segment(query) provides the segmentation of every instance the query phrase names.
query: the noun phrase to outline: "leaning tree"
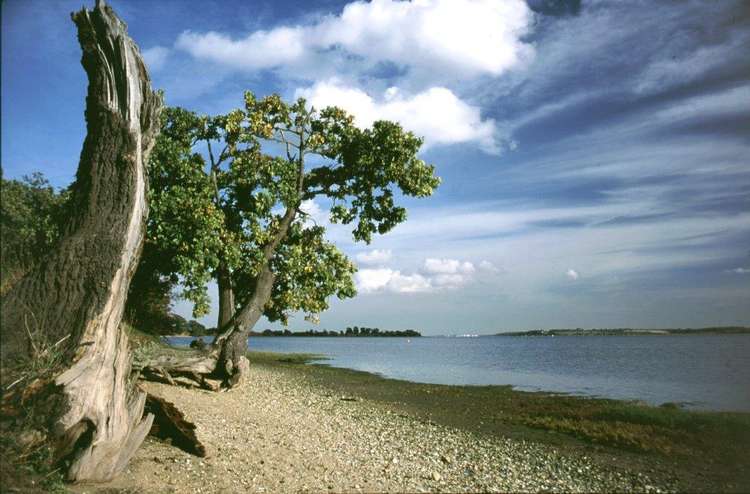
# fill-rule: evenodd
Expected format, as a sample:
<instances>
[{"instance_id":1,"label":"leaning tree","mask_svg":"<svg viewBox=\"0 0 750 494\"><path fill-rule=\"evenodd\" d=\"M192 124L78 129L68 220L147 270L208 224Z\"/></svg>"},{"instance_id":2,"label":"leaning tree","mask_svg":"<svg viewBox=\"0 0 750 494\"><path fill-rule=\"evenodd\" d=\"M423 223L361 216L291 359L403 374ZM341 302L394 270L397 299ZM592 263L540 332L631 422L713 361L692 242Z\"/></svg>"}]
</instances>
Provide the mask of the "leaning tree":
<instances>
[{"instance_id":1,"label":"leaning tree","mask_svg":"<svg viewBox=\"0 0 750 494\"><path fill-rule=\"evenodd\" d=\"M94 10L83 9L72 15L82 50L82 64L89 78L85 114L87 129L75 182L71 189L71 215L57 247L2 297L1 354L4 369L18 360L57 356L50 384L24 383L26 389L44 389L50 392L50 407L42 412L50 415L52 438L70 481L105 481L121 472L150 429L152 416L143 417L145 394L134 386L129 376L131 359L126 334L119 328L125 297L140 256L147 211L147 187L146 164L159 129L160 96L154 93L138 47L127 34L126 25L103 0L97 0Z\"/></svg>"},{"instance_id":2,"label":"leaning tree","mask_svg":"<svg viewBox=\"0 0 750 494\"><path fill-rule=\"evenodd\" d=\"M244 107L221 116L205 117L177 107L164 111L162 131L149 164L151 212L146 245L161 262L161 273L179 277L184 287L183 296L195 302L195 316L206 313L208 306L206 283L215 278L219 294L218 334L207 357L188 361L154 363L145 370L158 379L168 378L165 373L191 377L205 385L204 376L209 373L231 388L246 376L248 333L262 316L286 323L291 312L302 311L312 318L329 307L327 301L332 294L342 298L355 296L353 263L325 238L325 228L317 224L306 205L326 206L332 223L354 224L353 239L369 243L374 233L384 234L406 219L406 210L396 202L399 196L428 197L439 184L433 167L416 157L423 141L394 122L378 121L365 130L354 125L354 118L334 106L317 111L301 99L288 105L275 95L260 99L246 91Z\"/></svg>"}]
</instances>

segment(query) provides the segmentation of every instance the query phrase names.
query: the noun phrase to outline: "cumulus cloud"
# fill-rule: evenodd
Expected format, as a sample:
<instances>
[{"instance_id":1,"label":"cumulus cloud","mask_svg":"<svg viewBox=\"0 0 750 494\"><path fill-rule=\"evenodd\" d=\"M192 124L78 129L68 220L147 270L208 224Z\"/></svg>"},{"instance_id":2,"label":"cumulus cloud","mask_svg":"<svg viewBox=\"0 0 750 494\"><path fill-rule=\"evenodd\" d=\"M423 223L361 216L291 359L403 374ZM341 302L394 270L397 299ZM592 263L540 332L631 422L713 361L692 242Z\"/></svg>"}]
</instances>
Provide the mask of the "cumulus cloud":
<instances>
[{"instance_id":1,"label":"cumulus cloud","mask_svg":"<svg viewBox=\"0 0 750 494\"><path fill-rule=\"evenodd\" d=\"M471 281L476 271L475 266L471 262L452 259L443 259L427 258L424 262L419 271L411 274L405 274L398 270L388 268L364 269L357 272L356 279L358 290L363 293L383 292L404 293L432 292L445 289L454 289L465 285Z\"/></svg>"},{"instance_id":2,"label":"cumulus cloud","mask_svg":"<svg viewBox=\"0 0 750 494\"><path fill-rule=\"evenodd\" d=\"M161 46L155 46L142 51L142 55L147 67L151 71L157 71L162 68L170 52L169 48Z\"/></svg>"},{"instance_id":3,"label":"cumulus cloud","mask_svg":"<svg viewBox=\"0 0 750 494\"><path fill-rule=\"evenodd\" d=\"M175 44L176 48L186 51L196 58L212 61L229 67L254 70L271 68L297 61L304 57L308 48L304 40L305 34L304 29L299 27L293 28L281 27L270 31L257 31L240 40L233 40L222 33L210 32L202 34L186 31L179 36Z\"/></svg>"},{"instance_id":4,"label":"cumulus cloud","mask_svg":"<svg viewBox=\"0 0 750 494\"><path fill-rule=\"evenodd\" d=\"M566 271L566 275L569 279L574 281L579 279L580 275L579 274L576 270L572 269L569 269Z\"/></svg>"},{"instance_id":5,"label":"cumulus cloud","mask_svg":"<svg viewBox=\"0 0 750 494\"><path fill-rule=\"evenodd\" d=\"M355 258L358 262L362 264L373 265L381 265L386 263L391 260L392 254L392 250L384 250L374 249L374 250L358 253Z\"/></svg>"},{"instance_id":6,"label":"cumulus cloud","mask_svg":"<svg viewBox=\"0 0 750 494\"><path fill-rule=\"evenodd\" d=\"M533 58L533 47L523 40L533 27L534 15L523 0L425 0L415 1L375 0L350 2L338 14L321 17L313 23L302 25L282 25L269 30L259 30L240 38L233 38L226 33L185 31L176 39L175 47L199 60L212 62L232 70L273 70L284 78L313 81L312 85L298 89L296 96L305 96L317 107L332 105L340 106L356 116L358 126L366 127L379 119L394 120L425 139L426 146L472 143L491 154L499 154L501 133L493 119L482 118L480 108L465 101L445 85L462 84L471 79L483 76L497 77ZM390 67L391 76L377 75L379 68ZM516 143L507 138L509 149Z\"/></svg>"},{"instance_id":7,"label":"cumulus cloud","mask_svg":"<svg viewBox=\"0 0 750 494\"><path fill-rule=\"evenodd\" d=\"M355 123L361 127L369 127L375 120L390 120L399 122L405 128L425 138L425 145L445 145L470 142L478 143L482 149L490 153L498 153L499 147L495 140L496 128L494 120L482 119L479 107L470 105L460 99L449 89L442 87L433 87L414 95L403 94L401 90L395 87L388 88L381 97L375 98L359 88L348 86L335 78L325 81L321 81L310 87L296 90L295 97L305 97L313 107L339 106L355 116Z\"/></svg>"},{"instance_id":8,"label":"cumulus cloud","mask_svg":"<svg viewBox=\"0 0 750 494\"><path fill-rule=\"evenodd\" d=\"M307 226L316 225L325 225L328 221L327 212L322 209L313 199L302 201L299 208L305 214L305 223Z\"/></svg>"},{"instance_id":9,"label":"cumulus cloud","mask_svg":"<svg viewBox=\"0 0 750 494\"><path fill-rule=\"evenodd\" d=\"M522 40L532 29L533 14L523 0L424 0L412 2L389 0L375 0L371 2L357 1L347 4L339 15L326 16L311 25L282 26L266 31L257 31L237 40L218 32L201 33L183 32L175 45L196 57L241 69L257 70L301 63L312 54L342 52L373 62L389 62L428 71L452 71L464 77L483 74L499 75L533 54L533 48Z\"/></svg>"},{"instance_id":10,"label":"cumulus cloud","mask_svg":"<svg viewBox=\"0 0 750 494\"><path fill-rule=\"evenodd\" d=\"M362 293L369 293L387 291L397 293L410 293L431 291L432 287L428 279L419 274L405 275L399 271L386 268L381 268L377 269L363 269L358 271L356 275L356 282L358 290Z\"/></svg>"},{"instance_id":11,"label":"cumulus cloud","mask_svg":"<svg viewBox=\"0 0 750 494\"><path fill-rule=\"evenodd\" d=\"M475 269L474 265L470 262L467 261L463 262L453 259L439 259L429 258L424 260L423 272L430 274L460 274L462 275L474 273Z\"/></svg>"}]
</instances>

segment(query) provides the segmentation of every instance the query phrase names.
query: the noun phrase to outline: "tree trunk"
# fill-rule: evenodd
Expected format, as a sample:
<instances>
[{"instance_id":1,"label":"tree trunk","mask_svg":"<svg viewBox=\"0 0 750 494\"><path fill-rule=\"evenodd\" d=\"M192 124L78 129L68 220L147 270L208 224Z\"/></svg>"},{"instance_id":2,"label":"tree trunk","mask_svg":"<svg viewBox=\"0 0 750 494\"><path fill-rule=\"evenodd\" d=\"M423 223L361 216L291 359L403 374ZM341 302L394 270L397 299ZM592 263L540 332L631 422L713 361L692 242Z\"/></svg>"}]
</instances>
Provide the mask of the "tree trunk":
<instances>
[{"instance_id":1,"label":"tree trunk","mask_svg":"<svg viewBox=\"0 0 750 494\"><path fill-rule=\"evenodd\" d=\"M250 331L262 316L266 305L271 297L275 276L271 268L271 261L278 247L286 236L291 225L296 217L297 205L288 207L271 242L264 247L263 252L265 263L256 281L253 293L240 309L236 311L236 303L231 305L231 315L225 323L221 324L222 318L230 314L229 309L222 313L220 308L220 323L217 329L218 334L212 345L208 355L188 360L180 359L165 362L158 360L138 363L145 371L142 376L147 379L206 388L212 387L205 377L221 380L222 387L227 388L235 387L244 383L249 372L249 362L246 356L248 350L247 343ZM230 290L222 290L222 269L218 275L220 299L222 293L234 295L229 284ZM188 384L183 378L191 379L196 384ZM304 169L300 162L300 178ZM178 383L172 376L183 379ZM223 283L232 279L228 276ZM212 371L206 372L207 365Z\"/></svg>"},{"instance_id":2,"label":"tree trunk","mask_svg":"<svg viewBox=\"0 0 750 494\"><path fill-rule=\"evenodd\" d=\"M61 398L61 408L51 411L52 433L61 452L67 452L67 478L72 481L107 481L123 470L151 427L153 416L142 417L146 395L129 380L131 361L126 334L119 327L129 285L140 256L147 213L145 164L159 129L160 97L151 90L150 80L137 47L127 34L126 26L102 0L98 0L93 11L84 9L72 15L83 53L81 62L89 78L85 112L87 132L73 189L71 218L58 248L2 298L2 348L0 355L5 366L18 356L32 358L43 348L63 351L64 368L55 379L56 391Z\"/></svg>"},{"instance_id":3,"label":"tree trunk","mask_svg":"<svg viewBox=\"0 0 750 494\"><path fill-rule=\"evenodd\" d=\"M249 371L249 362L246 356L248 349L247 341L251 330L262 316L266 305L271 297L275 276L271 268L271 261L278 247L286 236L290 227L296 216L297 205L287 208L273 239L263 250L265 265L258 276L253 294L240 310L235 312L231 320L216 330L224 331L217 336L212 346L212 352L218 361L213 375L222 379L224 386L229 388L237 386L243 383ZM302 179L303 167L300 163L300 188Z\"/></svg>"},{"instance_id":4,"label":"tree trunk","mask_svg":"<svg viewBox=\"0 0 750 494\"><path fill-rule=\"evenodd\" d=\"M225 331L218 335L213 345L214 353L217 359L214 375L222 379L224 386L229 388L238 386L244 382L249 370L249 362L247 358L249 332L262 316L265 305L270 298L275 276L268 265L266 266L259 276L251 300L224 325Z\"/></svg>"},{"instance_id":5,"label":"tree trunk","mask_svg":"<svg viewBox=\"0 0 750 494\"><path fill-rule=\"evenodd\" d=\"M219 311L217 323L217 330L226 327L230 322L234 316L236 308L232 282L231 281L231 274L225 266L221 265L218 270L217 280L219 299Z\"/></svg>"}]
</instances>

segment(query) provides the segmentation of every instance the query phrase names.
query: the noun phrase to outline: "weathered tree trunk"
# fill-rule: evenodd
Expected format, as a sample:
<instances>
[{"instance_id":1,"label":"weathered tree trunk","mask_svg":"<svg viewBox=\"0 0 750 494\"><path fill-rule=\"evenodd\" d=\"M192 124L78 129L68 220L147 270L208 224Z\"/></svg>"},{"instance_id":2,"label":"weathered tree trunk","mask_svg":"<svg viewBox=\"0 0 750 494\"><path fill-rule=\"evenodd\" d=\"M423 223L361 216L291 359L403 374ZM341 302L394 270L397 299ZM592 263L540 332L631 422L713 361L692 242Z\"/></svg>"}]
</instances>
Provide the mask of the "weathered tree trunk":
<instances>
[{"instance_id":1,"label":"weathered tree trunk","mask_svg":"<svg viewBox=\"0 0 750 494\"><path fill-rule=\"evenodd\" d=\"M45 261L22 280L2 299L2 357L4 366L17 356L33 358L40 347L49 348L64 337L64 368L54 381L62 403L59 410L50 410L53 435L62 453L67 451L67 478L72 481L107 481L122 471L152 426L152 415L142 418L146 395L129 380L131 360L126 334L119 327L128 288L140 256L147 213L145 164L159 129L160 97L152 91L149 78L138 49L127 33L126 26L102 0L98 0L93 11L84 9L72 15L83 52L82 63L89 79L86 107L87 135L83 146L72 199L72 216L59 246Z\"/></svg>"}]
</instances>

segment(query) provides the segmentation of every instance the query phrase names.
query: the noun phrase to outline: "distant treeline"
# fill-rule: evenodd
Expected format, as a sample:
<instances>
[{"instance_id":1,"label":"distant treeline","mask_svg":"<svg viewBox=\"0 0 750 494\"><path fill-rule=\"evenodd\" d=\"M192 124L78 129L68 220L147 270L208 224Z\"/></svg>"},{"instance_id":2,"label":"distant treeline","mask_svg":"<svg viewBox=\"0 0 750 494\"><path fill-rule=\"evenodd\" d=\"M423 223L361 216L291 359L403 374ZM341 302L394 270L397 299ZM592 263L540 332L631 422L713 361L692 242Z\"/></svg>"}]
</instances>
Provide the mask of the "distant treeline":
<instances>
[{"instance_id":1,"label":"distant treeline","mask_svg":"<svg viewBox=\"0 0 750 494\"><path fill-rule=\"evenodd\" d=\"M275 330L267 329L262 332L252 332L250 336L282 336L325 337L420 337L421 333L412 329L404 330L382 330L378 328L360 327L347 327L344 331L328 330L311 330L303 331Z\"/></svg>"},{"instance_id":2,"label":"distant treeline","mask_svg":"<svg viewBox=\"0 0 750 494\"><path fill-rule=\"evenodd\" d=\"M497 333L497 336L615 336L638 335L671 335L675 334L686 335L713 334L746 334L750 333L750 328L746 327L705 327L707 328L690 329L692 328L646 329L620 328L588 329L577 328L575 329L561 329L537 330Z\"/></svg>"},{"instance_id":3,"label":"distant treeline","mask_svg":"<svg viewBox=\"0 0 750 494\"><path fill-rule=\"evenodd\" d=\"M328 330L309 330L305 331L275 330L267 329L261 332L251 331L250 336L260 336L283 337L289 336L320 337L420 337L421 333L414 330L382 330L378 328L360 327L347 327L344 331ZM162 328L161 334L186 335L197 337L215 335L216 327L207 327L194 320L189 321L178 315L170 314L169 323Z\"/></svg>"}]
</instances>

